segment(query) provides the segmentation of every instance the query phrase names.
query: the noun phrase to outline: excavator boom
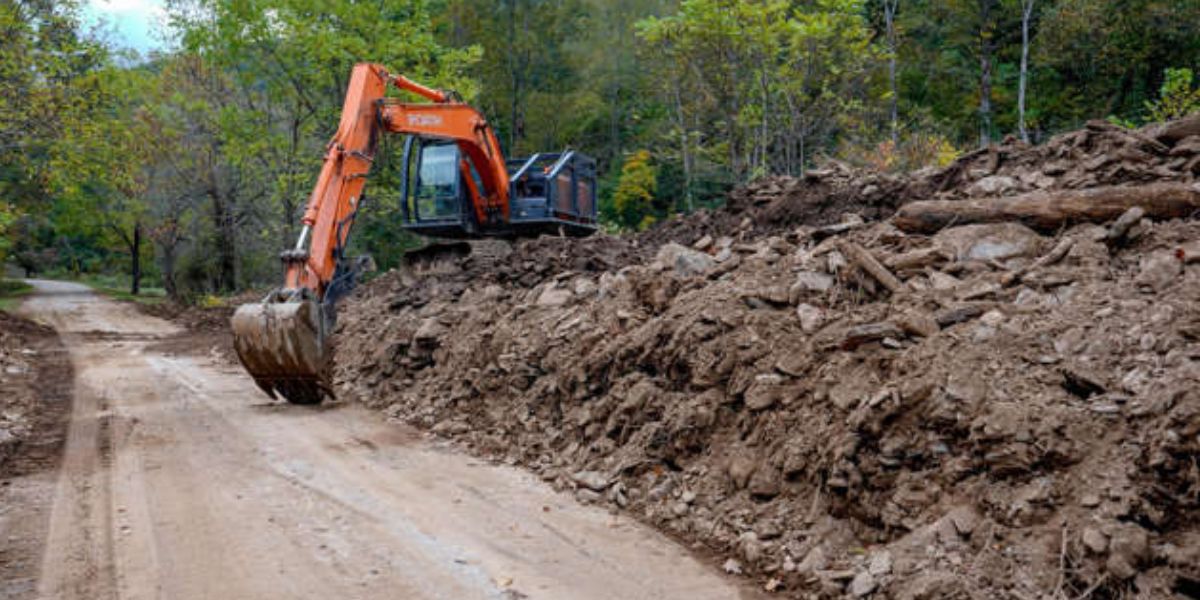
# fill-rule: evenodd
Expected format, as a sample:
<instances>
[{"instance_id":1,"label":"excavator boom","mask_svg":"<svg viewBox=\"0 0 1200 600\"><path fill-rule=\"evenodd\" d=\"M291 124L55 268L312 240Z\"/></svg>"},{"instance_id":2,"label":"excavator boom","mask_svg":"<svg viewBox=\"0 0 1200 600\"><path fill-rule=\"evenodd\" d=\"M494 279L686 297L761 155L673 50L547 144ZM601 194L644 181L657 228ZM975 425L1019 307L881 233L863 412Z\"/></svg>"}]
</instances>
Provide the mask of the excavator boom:
<instances>
[{"instance_id":1,"label":"excavator boom","mask_svg":"<svg viewBox=\"0 0 1200 600\"><path fill-rule=\"evenodd\" d=\"M363 63L353 67L338 129L326 148L323 164L301 220L302 229L295 247L280 254L285 268L284 284L258 303L240 306L232 318L235 348L243 366L265 392L298 404L313 404L334 393L330 380L331 344L336 302L354 287L357 270L344 255L352 227L365 198L364 190L379 138L386 133L407 135L402 173L402 226L419 233L456 237L517 236L556 231L583 236L595 230L595 163L578 153L539 154L520 161L506 162L492 127L482 115L450 92L433 89L388 72L383 66ZM424 97L428 102L412 103L386 97L387 85Z\"/></svg>"}]
</instances>

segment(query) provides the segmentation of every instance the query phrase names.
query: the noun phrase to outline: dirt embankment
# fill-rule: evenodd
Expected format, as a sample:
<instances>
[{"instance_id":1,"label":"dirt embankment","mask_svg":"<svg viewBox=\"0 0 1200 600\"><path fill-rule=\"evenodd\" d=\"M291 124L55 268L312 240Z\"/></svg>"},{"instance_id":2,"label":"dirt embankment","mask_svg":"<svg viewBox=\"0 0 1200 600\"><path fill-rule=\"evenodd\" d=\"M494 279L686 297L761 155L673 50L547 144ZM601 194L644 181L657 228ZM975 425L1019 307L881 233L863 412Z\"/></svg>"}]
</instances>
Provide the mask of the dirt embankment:
<instances>
[{"instance_id":1,"label":"dirt embankment","mask_svg":"<svg viewBox=\"0 0 1200 600\"><path fill-rule=\"evenodd\" d=\"M1070 189L1149 181L1193 182L1200 162L1200 137L1163 141L1098 123L1035 148L1011 144L965 157L947 169L901 176L865 173L834 165L801 179L769 179L735 192L727 209L674 220L638 237L588 239L616 258L593 262L589 245L551 238L518 245L504 277L492 276L466 261L457 274L390 273L365 286L342 310L336 378L340 392L500 461L523 465L586 502L606 503L716 553L727 570L757 577L767 589L797 597L1102 597L1200 595L1200 478L1194 460L1200 449L1200 313L1200 268L1195 263L1200 223L1184 220L1077 225L1047 236L1013 223L951 227L929 236L906 234L880 219L911 198L1000 197L1034 189Z\"/></svg>"},{"instance_id":2,"label":"dirt embankment","mask_svg":"<svg viewBox=\"0 0 1200 600\"><path fill-rule=\"evenodd\" d=\"M0 597L32 597L40 561L45 523L48 519L48 506L39 503L38 490L50 487L63 447L71 404L73 372L67 353L57 334L48 327L0 310L0 536Z\"/></svg>"},{"instance_id":3,"label":"dirt embankment","mask_svg":"<svg viewBox=\"0 0 1200 600\"><path fill-rule=\"evenodd\" d=\"M52 328L0 310L0 387L5 391L0 396L0 476L12 476L54 465L63 437L64 419L70 407L71 366L61 342Z\"/></svg>"}]
</instances>

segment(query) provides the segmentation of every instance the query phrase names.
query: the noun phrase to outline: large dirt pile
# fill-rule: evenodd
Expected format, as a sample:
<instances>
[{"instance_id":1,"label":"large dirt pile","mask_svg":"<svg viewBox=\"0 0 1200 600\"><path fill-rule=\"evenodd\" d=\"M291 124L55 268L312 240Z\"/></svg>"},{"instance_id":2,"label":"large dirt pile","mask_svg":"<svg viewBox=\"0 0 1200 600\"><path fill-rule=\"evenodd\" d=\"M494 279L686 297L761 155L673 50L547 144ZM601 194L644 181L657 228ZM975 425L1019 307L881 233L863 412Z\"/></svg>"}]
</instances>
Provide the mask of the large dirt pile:
<instances>
[{"instance_id":1,"label":"large dirt pile","mask_svg":"<svg viewBox=\"0 0 1200 600\"><path fill-rule=\"evenodd\" d=\"M541 243L566 257L535 276L473 277L395 271L364 287L342 312L336 375L340 393L463 444L482 455L529 468L583 501L610 504L714 553L727 570L760 577L767 589L798 597L1094 597L1200 595L1200 397L1199 222L1181 221L1083 225L1046 237L1015 223L951 227L931 236L907 235L879 218L910 190L936 182L943 197L970 196L990 176L1019 182L996 196L1042 185L1065 187L1141 180L1142 173L1113 174L1111 162L1077 171L1092 153L1122 152L1128 131L1096 125L1042 147L992 151L1001 165L979 172L974 155L943 171L908 176L872 175L878 199L849 168L823 201L802 180L774 179L735 193L728 210L692 216L625 243L637 251L592 269L559 240ZM1199 138L1184 138L1156 155L1159 180L1191 181L1197 162L1167 159ZM1034 156L1069 148L1066 171L1051 176ZM536 255L528 255L517 269L516 274L539 269Z\"/></svg>"}]
</instances>

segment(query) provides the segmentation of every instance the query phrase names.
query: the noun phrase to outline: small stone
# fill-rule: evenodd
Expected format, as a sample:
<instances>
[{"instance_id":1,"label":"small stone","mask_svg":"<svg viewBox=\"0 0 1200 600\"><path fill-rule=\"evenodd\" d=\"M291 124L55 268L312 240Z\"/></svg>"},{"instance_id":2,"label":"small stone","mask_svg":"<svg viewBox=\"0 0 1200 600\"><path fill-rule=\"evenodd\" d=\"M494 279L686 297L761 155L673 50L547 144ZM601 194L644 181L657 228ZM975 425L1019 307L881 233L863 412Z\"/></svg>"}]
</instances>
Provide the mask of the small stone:
<instances>
[{"instance_id":1,"label":"small stone","mask_svg":"<svg viewBox=\"0 0 1200 600\"><path fill-rule=\"evenodd\" d=\"M557 307L562 306L569 302L573 296L570 290L551 285L546 287L539 296L536 302L539 307Z\"/></svg>"},{"instance_id":2,"label":"small stone","mask_svg":"<svg viewBox=\"0 0 1200 600\"><path fill-rule=\"evenodd\" d=\"M434 318L426 318L421 323L414 334L414 342L423 343L436 342L446 331L446 327Z\"/></svg>"},{"instance_id":3,"label":"small stone","mask_svg":"<svg viewBox=\"0 0 1200 600\"><path fill-rule=\"evenodd\" d=\"M798 303L805 295L816 293L818 294L828 292L834 285L834 279L830 275L814 271L802 271L798 273L794 282L789 289L789 300L794 304Z\"/></svg>"},{"instance_id":4,"label":"small stone","mask_svg":"<svg viewBox=\"0 0 1200 600\"><path fill-rule=\"evenodd\" d=\"M1142 259L1140 265L1140 271L1136 279L1137 285L1145 291L1156 292L1161 291L1173 284L1183 272L1183 262L1176 257L1174 253L1168 252L1156 252Z\"/></svg>"},{"instance_id":5,"label":"small stone","mask_svg":"<svg viewBox=\"0 0 1200 600\"><path fill-rule=\"evenodd\" d=\"M576 500L583 504L590 504L599 502L602 498L601 494L592 490L584 488L579 488L575 494Z\"/></svg>"},{"instance_id":6,"label":"small stone","mask_svg":"<svg viewBox=\"0 0 1200 600\"><path fill-rule=\"evenodd\" d=\"M768 499L777 496L780 492L780 475L777 469L767 467L756 469L749 482L747 487L751 494L756 497L762 499Z\"/></svg>"},{"instance_id":7,"label":"small stone","mask_svg":"<svg viewBox=\"0 0 1200 600\"><path fill-rule=\"evenodd\" d=\"M826 554L821 546L815 546L808 552L796 567L796 571L802 574L811 574L817 571L825 569L828 565L828 560Z\"/></svg>"},{"instance_id":8,"label":"small stone","mask_svg":"<svg viewBox=\"0 0 1200 600\"><path fill-rule=\"evenodd\" d=\"M1108 539L1103 533L1096 529L1090 527L1083 530L1082 537L1082 542L1087 549L1094 554L1103 554L1107 548L1108 544Z\"/></svg>"},{"instance_id":9,"label":"small stone","mask_svg":"<svg viewBox=\"0 0 1200 600\"><path fill-rule=\"evenodd\" d=\"M797 305L796 312L802 331L806 333L812 333L819 329L824 321L824 311L818 307L805 303L801 303Z\"/></svg>"},{"instance_id":10,"label":"small stone","mask_svg":"<svg viewBox=\"0 0 1200 600\"><path fill-rule=\"evenodd\" d=\"M693 244L693 248L701 251L706 250L711 247L714 242L713 238L709 235L705 235Z\"/></svg>"},{"instance_id":11,"label":"small stone","mask_svg":"<svg viewBox=\"0 0 1200 600\"><path fill-rule=\"evenodd\" d=\"M929 276L930 284L934 290L950 290L954 289L961 284L961 280L953 276L937 271L933 271Z\"/></svg>"},{"instance_id":12,"label":"small stone","mask_svg":"<svg viewBox=\"0 0 1200 600\"><path fill-rule=\"evenodd\" d=\"M1112 533L1109 545L1110 555L1122 557L1130 566L1135 567L1148 557L1149 549L1149 540L1146 531L1135 525L1127 524Z\"/></svg>"},{"instance_id":13,"label":"small stone","mask_svg":"<svg viewBox=\"0 0 1200 600\"><path fill-rule=\"evenodd\" d=\"M757 467L756 461L751 457L743 453L739 453L731 458L728 466L728 473L732 482L736 488L741 489L747 487L751 478Z\"/></svg>"},{"instance_id":14,"label":"small stone","mask_svg":"<svg viewBox=\"0 0 1200 600\"><path fill-rule=\"evenodd\" d=\"M979 515L972 507L966 506L960 506L950 511L948 515L955 529L960 535L967 536L971 535L978 523L979 519Z\"/></svg>"},{"instance_id":15,"label":"small stone","mask_svg":"<svg viewBox=\"0 0 1200 600\"><path fill-rule=\"evenodd\" d=\"M676 516L681 517L687 514L689 509L689 504L682 502L676 502L672 507L672 511Z\"/></svg>"},{"instance_id":16,"label":"small stone","mask_svg":"<svg viewBox=\"0 0 1200 600\"><path fill-rule=\"evenodd\" d=\"M687 490L682 493L681 498L682 501L688 504L693 504L697 496L695 492L690 490Z\"/></svg>"},{"instance_id":17,"label":"small stone","mask_svg":"<svg viewBox=\"0 0 1200 600\"><path fill-rule=\"evenodd\" d=\"M1100 505L1101 501L1100 496L1094 493L1085 493L1080 499L1080 505L1084 507L1093 508Z\"/></svg>"},{"instance_id":18,"label":"small stone","mask_svg":"<svg viewBox=\"0 0 1200 600\"><path fill-rule=\"evenodd\" d=\"M889 574L892 570L892 557L889 551L881 551L872 555L868 567L868 572L875 576L880 576Z\"/></svg>"},{"instance_id":19,"label":"small stone","mask_svg":"<svg viewBox=\"0 0 1200 600\"><path fill-rule=\"evenodd\" d=\"M894 319L895 323L903 330L907 333L923 337L929 337L939 332L941 328L932 316L922 311L913 310L905 313Z\"/></svg>"},{"instance_id":20,"label":"small stone","mask_svg":"<svg viewBox=\"0 0 1200 600\"><path fill-rule=\"evenodd\" d=\"M702 274L713 268L715 262L713 258L707 254L675 243L669 243L662 246L657 253L655 262L665 268L671 268L679 277L689 277Z\"/></svg>"},{"instance_id":21,"label":"small stone","mask_svg":"<svg viewBox=\"0 0 1200 600\"><path fill-rule=\"evenodd\" d=\"M746 391L743 396L746 407L752 410L763 410L772 406L778 401L783 390L781 384L783 380L780 375L769 373L756 376L755 381Z\"/></svg>"},{"instance_id":22,"label":"small stone","mask_svg":"<svg viewBox=\"0 0 1200 600\"><path fill-rule=\"evenodd\" d=\"M732 558L728 558L724 563L722 567L726 573L731 574L739 575L743 573L743 570L740 562Z\"/></svg>"},{"instance_id":23,"label":"small stone","mask_svg":"<svg viewBox=\"0 0 1200 600\"><path fill-rule=\"evenodd\" d=\"M577 484L587 489L599 492L604 490L609 486L611 482L608 477L596 471L580 471L573 474L571 478Z\"/></svg>"},{"instance_id":24,"label":"small stone","mask_svg":"<svg viewBox=\"0 0 1200 600\"><path fill-rule=\"evenodd\" d=\"M850 585L850 591L851 595L858 598L865 597L874 592L878 584L874 576L869 571L863 571L854 576Z\"/></svg>"},{"instance_id":25,"label":"small stone","mask_svg":"<svg viewBox=\"0 0 1200 600\"><path fill-rule=\"evenodd\" d=\"M741 554L748 564L753 565L757 563L762 558L763 550L763 546L754 532L744 532L739 538L739 543L741 550Z\"/></svg>"},{"instance_id":26,"label":"small stone","mask_svg":"<svg viewBox=\"0 0 1200 600\"><path fill-rule=\"evenodd\" d=\"M1109 556L1106 562L1106 568L1109 573L1119 580L1125 580L1133 578L1137 573L1136 567L1127 560L1124 556L1114 554Z\"/></svg>"},{"instance_id":27,"label":"small stone","mask_svg":"<svg viewBox=\"0 0 1200 600\"><path fill-rule=\"evenodd\" d=\"M755 532L760 540L770 540L778 538L782 535L782 529L777 521L773 519L767 519L757 524L755 528Z\"/></svg>"},{"instance_id":28,"label":"small stone","mask_svg":"<svg viewBox=\"0 0 1200 600\"><path fill-rule=\"evenodd\" d=\"M975 197L1003 195L1016 190L1018 187L1018 182L1011 177L1000 175L992 175L980 179L969 186L965 192L969 195Z\"/></svg>"}]
</instances>

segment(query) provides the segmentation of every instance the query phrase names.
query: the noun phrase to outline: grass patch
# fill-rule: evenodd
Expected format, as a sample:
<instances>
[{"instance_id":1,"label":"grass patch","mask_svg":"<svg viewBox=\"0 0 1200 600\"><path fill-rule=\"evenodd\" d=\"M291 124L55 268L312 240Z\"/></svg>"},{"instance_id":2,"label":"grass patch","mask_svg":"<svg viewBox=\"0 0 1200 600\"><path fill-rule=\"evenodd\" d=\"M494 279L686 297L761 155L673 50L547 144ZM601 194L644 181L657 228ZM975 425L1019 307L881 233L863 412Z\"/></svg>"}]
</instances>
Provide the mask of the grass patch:
<instances>
[{"instance_id":1,"label":"grass patch","mask_svg":"<svg viewBox=\"0 0 1200 600\"><path fill-rule=\"evenodd\" d=\"M113 299L136 302L146 304L160 304L167 300L164 288L142 286L138 295L130 294L130 283L127 277L108 275L96 275L88 274L79 279L80 282Z\"/></svg>"},{"instance_id":2,"label":"grass patch","mask_svg":"<svg viewBox=\"0 0 1200 600\"><path fill-rule=\"evenodd\" d=\"M0 311L11 312L22 302L23 298L33 290L32 286L22 281L6 279L0 279Z\"/></svg>"}]
</instances>

